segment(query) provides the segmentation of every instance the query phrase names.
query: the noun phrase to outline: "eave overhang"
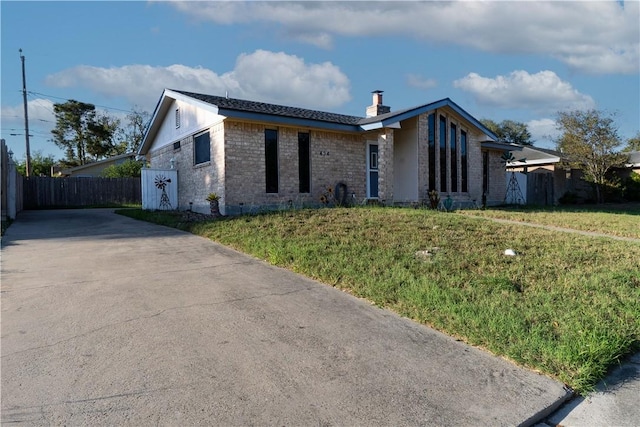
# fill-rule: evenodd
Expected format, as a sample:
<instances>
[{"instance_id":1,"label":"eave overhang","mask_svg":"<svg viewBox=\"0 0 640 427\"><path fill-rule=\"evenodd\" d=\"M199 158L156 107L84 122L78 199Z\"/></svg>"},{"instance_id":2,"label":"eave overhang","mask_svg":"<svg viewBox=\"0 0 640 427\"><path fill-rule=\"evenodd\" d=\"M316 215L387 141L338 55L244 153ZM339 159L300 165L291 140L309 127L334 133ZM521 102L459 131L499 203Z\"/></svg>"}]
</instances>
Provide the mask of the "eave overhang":
<instances>
[{"instance_id":1,"label":"eave overhang","mask_svg":"<svg viewBox=\"0 0 640 427\"><path fill-rule=\"evenodd\" d=\"M485 149L490 149L504 151L522 151L523 147L517 144L509 143L494 141L481 141L481 147Z\"/></svg>"},{"instance_id":2,"label":"eave overhang","mask_svg":"<svg viewBox=\"0 0 640 427\"><path fill-rule=\"evenodd\" d=\"M219 108L218 114L231 119L239 119L285 126L291 126L307 128L314 128L333 131L348 132L360 132L360 127L353 125L335 123L318 120L290 117L265 113L249 112L231 109Z\"/></svg>"}]
</instances>

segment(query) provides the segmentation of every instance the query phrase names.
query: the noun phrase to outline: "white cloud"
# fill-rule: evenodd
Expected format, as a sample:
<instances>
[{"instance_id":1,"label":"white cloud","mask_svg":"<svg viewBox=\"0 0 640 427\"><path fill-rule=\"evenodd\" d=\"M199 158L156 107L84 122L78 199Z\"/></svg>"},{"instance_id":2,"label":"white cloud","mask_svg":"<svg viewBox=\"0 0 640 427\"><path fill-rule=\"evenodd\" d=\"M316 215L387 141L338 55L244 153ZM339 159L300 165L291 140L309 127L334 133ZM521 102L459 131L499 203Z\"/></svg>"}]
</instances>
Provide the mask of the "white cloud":
<instances>
[{"instance_id":1,"label":"white cloud","mask_svg":"<svg viewBox=\"0 0 640 427\"><path fill-rule=\"evenodd\" d=\"M435 79L425 78L415 74L408 74L407 77L407 83L409 86L425 90L433 88L437 86L437 82Z\"/></svg>"},{"instance_id":2,"label":"white cloud","mask_svg":"<svg viewBox=\"0 0 640 427\"><path fill-rule=\"evenodd\" d=\"M331 108L341 105L350 100L350 82L346 75L336 66L329 62L314 64L305 63L304 59L281 52L258 50L250 54L241 54L237 59L233 70L220 74L205 68L176 64L165 67L145 65L130 65L119 67L104 68L84 65L71 68L46 77L46 84L57 87L86 87L97 93L110 97L124 97L133 105L140 105L145 109L152 110L164 88L170 88L223 96L227 91L230 97L277 103L313 108Z\"/></svg>"},{"instance_id":3,"label":"white cloud","mask_svg":"<svg viewBox=\"0 0 640 427\"><path fill-rule=\"evenodd\" d=\"M526 109L546 113L550 113L562 110L586 109L595 108L595 102L590 96L582 94L572 87L570 83L563 81L552 71L541 71L535 74L530 74L525 71L519 70L513 72L507 76L497 76L493 78L482 77L476 73L471 73L464 77L453 82L455 87L471 93L478 104L511 109Z\"/></svg>"},{"instance_id":4,"label":"white cloud","mask_svg":"<svg viewBox=\"0 0 640 427\"><path fill-rule=\"evenodd\" d=\"M561 135L556 126L555 120L548 118L544 118L542 119L532 120L526 123L535 145L544 148L555 148L555 144L553 141Z\"/></svg>"},{"instance_id":5,"label":"white cloud","mask_svg":"<svg viewBox=\"0 0 640 427\"><path fill-rule=\"evenodd\" d=\"M555 57L572 68L583 72L599 74L634 74L640 69L640 27L638 21L640 2L628 0L622 4L615 1L583 2L536 1L452 2L252 2L192 2L170 1L174 8L197 19L226 25L260 23L270 24L289 37L324 48L333 46L333 36L377 36L400 35L432 42L470 47L486 52L505 54L537 54Z\"/></svg>"},{"instance_id":6,"label":"white cloud","mask_svg":"<svg viewBox=\"0 0 640 427\"><path fill-rule=\"evenodd\" d=\"M35 125L49 129L53 129L55 122L55 118L53 110L53 103L50 99L36 98L27 101L29 124L30 122L30 128ZM11 127L18 126L24 127L24 104L13 106L1 106L1 115L3 124L11 125Z\"/></svg>"}]
</instances>

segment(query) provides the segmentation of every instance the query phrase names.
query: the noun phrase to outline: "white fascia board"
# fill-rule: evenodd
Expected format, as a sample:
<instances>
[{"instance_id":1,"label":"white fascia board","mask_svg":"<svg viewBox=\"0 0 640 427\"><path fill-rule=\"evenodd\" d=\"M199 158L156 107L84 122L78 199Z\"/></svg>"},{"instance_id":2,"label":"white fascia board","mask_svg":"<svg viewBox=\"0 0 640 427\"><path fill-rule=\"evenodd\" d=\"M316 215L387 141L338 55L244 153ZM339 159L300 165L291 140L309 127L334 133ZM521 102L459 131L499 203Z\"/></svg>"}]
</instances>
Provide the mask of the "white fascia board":
<instances>
[{"instance_id":1,"label":"white fascia board","mask_svg":"<svg viewBox=\"0 0 640 427\"><path fill-rule=\"evenodd\" d=\"M362 125L360 127L365 131L373 130L378 129L384 128L401 129L401 127L400 122L396 122L389 124L385 125L384 126L382 122L376 122L368 124Z\"/></svg>"},{"instance_id":2,"label":"white fascia board","mask_svg":"<svg viewBox=\"0 0 640 427\"><path fill-rule=\"evenodd\" d=\"M524 162L517 161L510 163L509 167L532 166L532 165L549 164L561 162L559 157L551 157L546 159L531 160L527 160Z\"/></svg>"},{"instance_id":3,"label":"white fascia board","mask_svg":"<svg viewBox=\"0 0 640 427\"><path fill-rule=\"evenodd\" d=\"M361 128L365 131L373 130L382 128L383 127L381 122L374 122L376 123L364 124L366 125L361 125Z\"/></svg>"}]
</instances>

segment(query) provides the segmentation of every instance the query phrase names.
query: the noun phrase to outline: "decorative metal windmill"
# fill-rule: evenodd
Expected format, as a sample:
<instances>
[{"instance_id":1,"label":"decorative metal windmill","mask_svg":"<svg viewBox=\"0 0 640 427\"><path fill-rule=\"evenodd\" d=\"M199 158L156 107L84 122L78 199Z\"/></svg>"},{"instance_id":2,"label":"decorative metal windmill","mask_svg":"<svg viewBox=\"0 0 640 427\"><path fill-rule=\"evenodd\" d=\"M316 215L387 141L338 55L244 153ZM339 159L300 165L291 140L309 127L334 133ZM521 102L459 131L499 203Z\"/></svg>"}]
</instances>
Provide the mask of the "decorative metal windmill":
<instances>
[{"instance_id":1,"label":"decorative metal windmill","mask_svg":"<svg viewBox=\"0 0 640 427\"><path fill-rule=\"evenodd\" d=\"M162 192L160 200L159 209L164 209L168 210L172 209L172 204L171 206L170 200L166 192L166 188L167 184L171 183L171 179L166 177L163 175L156 175L155 180L154 178L154 183L157 188L162 190Z\"/></svg>"},{"instance_id":2,"label":"decorative metal windmill","mask_svg":"<svg viewBox=\"0 0 640 427\"><path fill-rule=\"evenodd\" d=\"M511 203L524 204L525 200L518 182L514 171L512 171L505 195L504 202L511 201ZM516 160L512 152L505 152L501 157L502 162L508 167L512 165L516 162L526 163L526 158Z\"/></svg>"}]
</instances>

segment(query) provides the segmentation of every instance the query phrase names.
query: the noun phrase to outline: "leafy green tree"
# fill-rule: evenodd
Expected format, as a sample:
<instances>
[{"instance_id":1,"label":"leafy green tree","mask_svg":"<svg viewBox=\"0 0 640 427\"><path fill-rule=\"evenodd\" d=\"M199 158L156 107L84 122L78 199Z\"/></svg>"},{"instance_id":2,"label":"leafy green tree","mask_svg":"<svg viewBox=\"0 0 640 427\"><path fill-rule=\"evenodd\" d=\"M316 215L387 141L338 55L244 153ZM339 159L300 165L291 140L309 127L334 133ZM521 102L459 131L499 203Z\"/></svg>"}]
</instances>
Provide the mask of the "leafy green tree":
<instances>
[{"instance_id":1,"label":"leafy green tree","mask_svg":"<svg viewBox=\"0 0 640 427\"><path fill-rule=\"evenodd\" d=\"M134 177L140 177L141 173L142 163L129 159L122 163L116 165L112 165L104 169L101 174L102 177L111 178Z\"/></svg>"},{"instance_id":2,"label":"leafy green tree","mask_svg":"<svg viewBox=\"0 0 640 427\"><path fill-rule=\"evenodd\" d=\"M126 123L120 127L119 132L120 145L124 147L124 152L137 152L141 144L147 129L150 123L150 113L146 111L141 110L134 106L131 112L126 117Z\"/></svg>"},{"instance_id":3,"label":"leafy green tree","mask_svg":"<svg viewBox=\"0 0 640 427\"><path fill-rule=\"evenodd\" d=\"M634 151L640 151L640 130L635 136L627 140L627 144L623 151L627 152Z\"/></svg>"},{"instance_id":4,"label":"leafy green tree","mask_svg":"<svg viewBox=\"0 0 640 427\"><path fill-rule=\"evenodd\" d=\"M603 202L603 191L609 183L606 175L611 168L623 165L627 156L618 151L621 143L617 128L614 122L614 115L607 115L603 112L592 109L587 111L578 110L567 112L558 112L556 122L556 127L562 134L556 141L558 150L562 152L570 166L582 170L585 180L594 184L597 203Z\"/></svg>"},{"instance_id":5,"label":"leafy green tree","mask_svg":"<svg viewBox=\"0 0 640 427\"><path fill-rule=\"evenodd\" d=\"M499 140L505 142L531 146L534 142L526 124L510 120L504 120L499 124L489 119L482 119L481 123L491 131L498 136Z\"/></svg>"},{"instance_id":6,"label":"leafy green tree","mask_svg":"<svg viewBox=\"0 0 640 427\"><path fill-rule=\"evenodd\" d=\"M31 156L30 163L32 171L32 176L51 176L51 168L54 166L55 162L54 156L50 154L45 156L41 150L36 150ZM21 160L16 163L16 167L18 171L21 175L26 176L26 156Z\"/></svg>"},{"instance_id":7,"label":"leafy green tree","mask_svg":"<svg viewBox=\"0 0 640 427\"><path fill-rule=\"evenodd\" d=\"M116 152L113 141L114 134L119 125L119 121L104 115L98 117L94 105L74 100L70 100L64 103L54 104L54 112L56 120L56 125L53 131L53 141L57 146L65 151L66 165L81 165L104 158Z\"/></svg>"}]
</instances>

